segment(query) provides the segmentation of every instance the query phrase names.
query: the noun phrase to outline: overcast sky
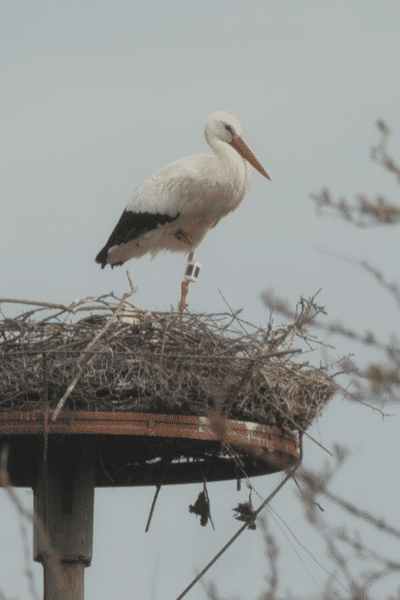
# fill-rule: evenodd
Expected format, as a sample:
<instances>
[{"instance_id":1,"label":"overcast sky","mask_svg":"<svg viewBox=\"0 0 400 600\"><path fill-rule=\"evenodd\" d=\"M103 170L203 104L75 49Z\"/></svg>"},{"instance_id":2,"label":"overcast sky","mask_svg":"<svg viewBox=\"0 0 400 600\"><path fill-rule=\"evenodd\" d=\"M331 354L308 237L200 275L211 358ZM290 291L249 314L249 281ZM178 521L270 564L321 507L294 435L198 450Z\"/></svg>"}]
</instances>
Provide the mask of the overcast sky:
<instances>
[{"instance_id":1,"label":"overcast sky","mask_svg":"<svg viewBox=\"0 0 400 600\"><path fill-rule=\"evenodd\" d=\"M399 192L391 178L369 159L369 148L380 138L374 124L381 117L395 130L389 150L400 158L400 92L398 63L400 48L400 4L394 0L210 1L128 2L83 1L47 2L0 0L0 175L1 197L0 242L1 261L0 296L69 303L79 297L113 291L120 296L127 290L126 267L102 270L94 262L135 188L158 168L185 155L209 151L203 134L206 117L216 109L233 112L242 124L243 136L270 175L271 182L254 172L252 189L239 209L212 230L195 254L203 266L199 282L190 288L189 309L210 312L226 311L219 289L234 309L243 308L246 319L260 326L270 318L259 294L268 287L295 305L300 296L311 296L321 288L319 299L328 312L327 320L340 320L361 332L373 328L384 342L396 327L394 301L362 270L319 251L320 247L365 259L383 270L388 280L398 280L399 228L357 230L335 218L318 218L308 194L328 185L334 197L382 193L395 201ZM136 488L96 492L93 566L86 570L86 600L146 598L173 600L237 529L229 509L246 498L246 490L237 493L233 482L209 485L216 532L202 528L186 508L196 497L200 486L163 487L149 534L143 532L154 489ZM309 432L328 447L338 440L355 451L334 489L398 525L399 480L392 477L388 457L399 454L398 418L381 420L380 414L346 404L339 396ZM224 597L256 598L265 587L261 533L247 531L209 573ZM146 257L126 264L139 290L133 301L141 308L165 310L177 304L185 257L164 254L151 261ZM7 597L29 598L27 579L22 577L23 561L18 522L5 494L0 494L0 588ZM317 593L327 576L304 551L275 528L283 553L281 592L291 588L295 595ZM272 505L300 539L323 562L318 540L306 526L290 485ZM332 339L331 360L353 351L360 365L376 356L341 340ZM307 440L304 449L306 466L320 466L328 455ZM281 475L253 480L259 492L266 497ZM194 600L205 597L200 584L187 597ZM34 565L37 583L41 590L42 566ZM32 494L19 491L26 505L32 506ZM5 315L16 314L12 306L2 305ZM319 354L307 357L318 365Z\"/></svg>"}]
</instances>

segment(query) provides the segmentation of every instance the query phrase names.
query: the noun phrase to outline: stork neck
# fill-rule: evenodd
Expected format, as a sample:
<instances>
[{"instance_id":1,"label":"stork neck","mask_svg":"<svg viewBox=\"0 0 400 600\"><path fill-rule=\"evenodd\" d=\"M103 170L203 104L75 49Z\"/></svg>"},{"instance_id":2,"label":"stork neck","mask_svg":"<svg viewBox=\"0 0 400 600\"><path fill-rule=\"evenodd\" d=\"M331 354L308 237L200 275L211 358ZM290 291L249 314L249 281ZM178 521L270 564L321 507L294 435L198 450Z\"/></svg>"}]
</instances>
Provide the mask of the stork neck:
<instances>
[{"instance_id":1,"label":"stork neck","mask_svg":"<svg viewBox=\"0 0 400 600\"><path fill-rule=\"evenodd\" d=\"M209 144L218 158L222 164L226 164L230 169L234 168L236 170L241 171L239 172L247 171L247 165L249 166L246 160L241 157L236 150L227 143L221 140L213 138L214 139L208 140Z\"/></svg>"}]
</instances>

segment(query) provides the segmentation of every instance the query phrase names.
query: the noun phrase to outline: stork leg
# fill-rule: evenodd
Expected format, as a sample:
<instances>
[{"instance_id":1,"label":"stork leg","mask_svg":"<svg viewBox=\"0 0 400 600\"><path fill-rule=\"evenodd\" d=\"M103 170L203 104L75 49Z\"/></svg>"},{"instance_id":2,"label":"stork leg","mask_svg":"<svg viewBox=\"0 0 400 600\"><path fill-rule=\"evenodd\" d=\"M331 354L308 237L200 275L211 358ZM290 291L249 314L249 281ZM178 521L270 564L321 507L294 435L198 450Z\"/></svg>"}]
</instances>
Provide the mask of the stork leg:
<instances>
[{"instance_id":1,"label":"stork leg","mask_svg":"<svg viewBox=\"0 0 400 600\"><path fill-rule=\"evenodd\" d=\"M180 320L182 320L183 314L183 312L187 305L186 301L188 294L189 288L188 290L189 284L190 282L185 278L182 279L181 288L181 292L180 297L179 308ZM189 262L193 260L194 256L194 252L190 252L188 256L187 262Z\"/></svg>"}]
</instances>

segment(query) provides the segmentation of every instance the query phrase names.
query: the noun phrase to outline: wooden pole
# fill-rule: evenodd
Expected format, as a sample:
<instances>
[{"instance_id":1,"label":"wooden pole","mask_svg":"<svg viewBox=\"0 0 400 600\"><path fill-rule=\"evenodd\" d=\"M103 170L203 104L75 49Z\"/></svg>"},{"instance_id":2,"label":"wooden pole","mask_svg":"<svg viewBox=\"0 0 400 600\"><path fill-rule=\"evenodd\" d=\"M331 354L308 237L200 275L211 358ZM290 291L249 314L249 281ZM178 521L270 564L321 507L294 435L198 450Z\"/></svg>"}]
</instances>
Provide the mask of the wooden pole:
<instances>
[{"instance_id":1,"label":"wooden pole","mask_svg":"<svg viewBox=\"0 0 400 600\"><path fill-rule=\"evenodd\" d=\"M92 556L95 468L95 440L93 436L70 435L64 436L49 434L46 465L41 454L38 459L34 497L34 513L42 521L51 549L50 553L44 550L45 545L40 537L38 529L34 528L34 560L42 562L44 571L44 600L84 600L84 568L90 565Z\"/></svg>"},{"instance_id":2,"label":"wooden pole","mask_svg":"<svg viewBox=\"0 0 400 600\"><path fill-rule=\"evenodd\" d=\"M46 558L43 565L44 571L44 600L84 600L84 573L85 565L81 562L69 562L61 561L59 573L52 568L48 563Z\"/></svg>"}]
</instances>

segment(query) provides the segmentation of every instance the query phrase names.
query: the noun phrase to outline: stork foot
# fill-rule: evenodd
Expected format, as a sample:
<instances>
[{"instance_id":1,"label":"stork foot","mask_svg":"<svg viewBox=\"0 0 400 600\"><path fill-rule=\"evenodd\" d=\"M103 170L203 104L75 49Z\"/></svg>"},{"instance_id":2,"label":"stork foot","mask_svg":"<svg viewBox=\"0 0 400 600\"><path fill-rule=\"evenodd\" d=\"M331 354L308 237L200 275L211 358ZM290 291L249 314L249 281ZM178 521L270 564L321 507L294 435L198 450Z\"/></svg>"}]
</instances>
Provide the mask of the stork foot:
<instances>
[{"instance_id":1,"label":"stork foot","mask_svg":"<svg viewBox=\"0 0 400 600\"><path fill-rule=\"evenodd\" d=\"M192 243L190 239L184 232L182 229L178 229L180 230L176 231L175 236L178 240L186 243L187 245L192 246Z\"/></svg>"}]
</instances>

